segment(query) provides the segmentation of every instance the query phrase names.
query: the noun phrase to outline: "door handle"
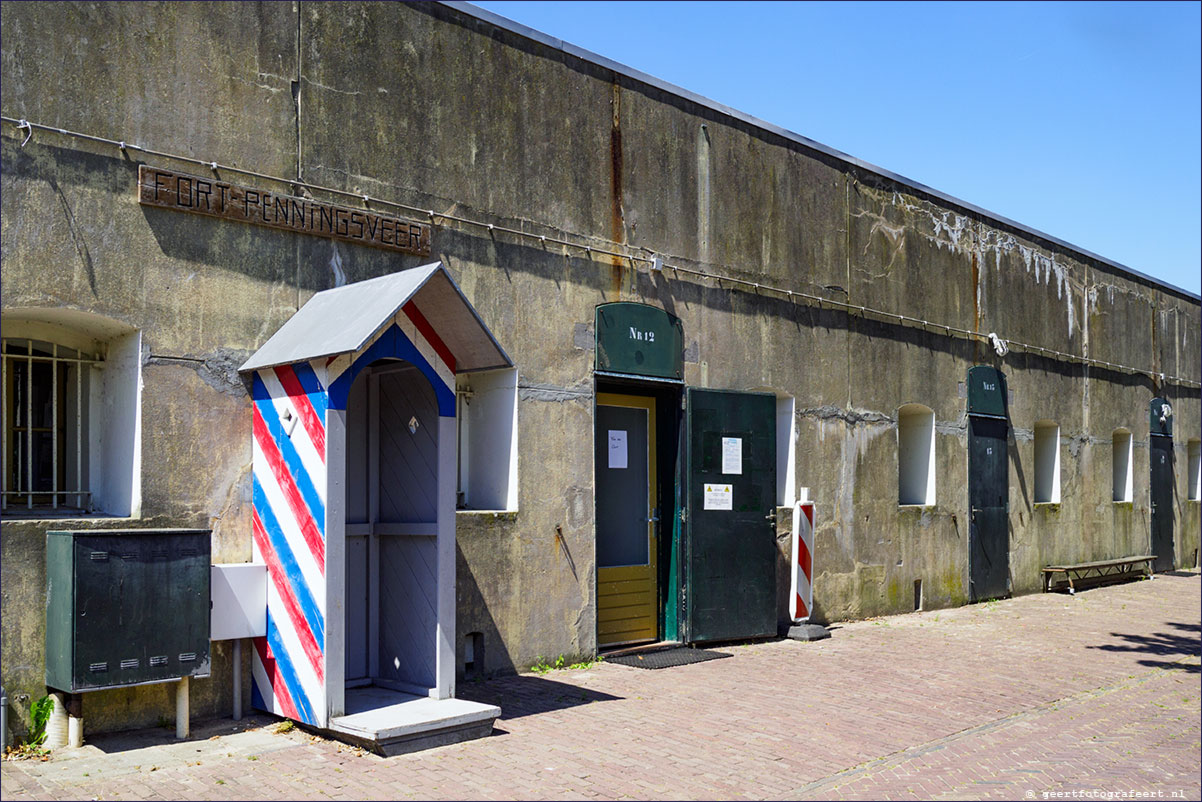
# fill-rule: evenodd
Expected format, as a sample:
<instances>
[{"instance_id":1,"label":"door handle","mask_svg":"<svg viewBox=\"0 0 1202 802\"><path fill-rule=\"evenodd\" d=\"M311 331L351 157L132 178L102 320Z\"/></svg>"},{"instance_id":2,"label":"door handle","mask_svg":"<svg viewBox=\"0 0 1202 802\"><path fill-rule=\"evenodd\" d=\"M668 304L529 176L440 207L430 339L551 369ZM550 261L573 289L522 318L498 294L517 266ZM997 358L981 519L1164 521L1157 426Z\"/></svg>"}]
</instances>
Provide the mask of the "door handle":
<instances>
[{"instance_id":1,"label":"door handle","mask_svg":"<svg viewBox=\"0 0 1202 802\"><path fill-rule=\"evenodd\" d=\"M651 515L647 520L648 523L658 523L659 521L658 510L653 510Z\"/></svg>"}]
</instances>

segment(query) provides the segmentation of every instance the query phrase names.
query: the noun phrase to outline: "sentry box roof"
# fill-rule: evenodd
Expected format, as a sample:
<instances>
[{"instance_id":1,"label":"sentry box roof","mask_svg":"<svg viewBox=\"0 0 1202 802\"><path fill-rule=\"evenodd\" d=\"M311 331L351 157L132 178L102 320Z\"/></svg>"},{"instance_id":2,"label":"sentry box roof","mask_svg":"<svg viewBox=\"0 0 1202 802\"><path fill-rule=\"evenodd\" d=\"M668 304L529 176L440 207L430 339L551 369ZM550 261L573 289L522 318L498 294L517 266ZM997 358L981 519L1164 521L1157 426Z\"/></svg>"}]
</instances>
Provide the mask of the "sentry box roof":
<instances>
[{"instance_id":1,"label":"sentry box roof","mask_svg":"<svg viewBox=\"0 0 1202 802\"><path fill-rule=\"evenodd\" d=\"M290 364L357 351L392 320L402 308L411 302L453 355L456 373L511 367L512 363L441 262L318 292L269 339L240 369L245 372L285 364Z\"/></svg>"}]
</instances>

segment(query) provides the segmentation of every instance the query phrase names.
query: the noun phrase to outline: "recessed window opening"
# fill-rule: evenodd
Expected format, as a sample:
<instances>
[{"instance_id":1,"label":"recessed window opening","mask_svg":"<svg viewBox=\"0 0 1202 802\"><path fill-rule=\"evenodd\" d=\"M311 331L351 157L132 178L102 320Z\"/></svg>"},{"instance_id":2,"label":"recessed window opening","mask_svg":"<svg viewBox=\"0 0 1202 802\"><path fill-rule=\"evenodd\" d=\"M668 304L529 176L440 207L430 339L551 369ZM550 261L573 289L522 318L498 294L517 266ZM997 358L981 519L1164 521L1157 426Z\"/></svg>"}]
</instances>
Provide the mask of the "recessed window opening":
<instances>
[{"instance_id":1,"label":"recessed window opening","mask_svg":"<svg viewBox=\"0 0 1202 802\"><path fill-rule=\"evenodd\" d=\"M1060 492L1060 428L1054 421L1043 420L1036 422L1034 439L1035 455L1034 470L1035 474L1034 491L1034 499L1036 503L1059 503L1061 499Z\"/></svg>"},{"instance_id":2,"label":"recessed window opening","mask_svg":"<svg viewBox=\"0 0 1202 802\"><path fill-rule=\"evenodd\" d=\"M1191 500L1197 500L1202 499L1202 465L1202 440L1196 439L1190 439L1187 444L1188 470L1188 486L1187 497Z\"/></svg>"},{"instance_id":3,"label":"recessed window opening","mask_svg":"<svg viewBox=\"0 0 1202 802\"><path fill-rule=\"evenodd\" d=\"M930 408L917 404L907 404L900 408L898 414L898 505L931 505L935 504L934 412Z\"/></svg>"},{"instance_id":4,"label":"recessed window opening","mask_svg":"<svg viewBox=\"0 0 1202 802\"><path fill-rule=\"evenodd\" d=\"M464 638L464 655L463 668L464 678L471 680L483 678L484 655L483 636L481 632L470 632Z\"/></svg>"},{"instance_id":5,"label":"recessed window opening","mask_svg":"<svg viewBox=\"0 0 1202 802\"><path fill-rule=\"evenodd\" d=\"M777 506L792 506L796 500L795 454L796 450L795 400L792 396L778 394L776 402L777 466Z\"/></svg>"},{"instance_id":6,"label":"recessed window opening","mask_svg":"<svg viewBox=\"0 0 1202 802\"><path fill-rule=\"evenodd\" d=\"M4 463L3 510L8 511L10 506L68 512L86 512L92 508L92 493L86 488L89 463L86 423L91 385L91 366L101 363L96 355L41 340L5 338L0 342L2 348Z\"/></svg>"},{"instance_id":7,"label":"recessed window opening","mask_svg":"<svg viewBox=\"0 0 1202 802\"><path fill-rule=\"evenodd\" d=\"M457 477L457 508L469 510L495 510L514 511L518 508L517 459L517 370L512 368L463 374L456 377L458 454Z\"/></svg>"},{"instance_id":8,"label":"recessed window opening","mask_svg":"<svg viewBox=\"0 0 1202 802\"><path fill-rule=\"evenodd\" d=\"M140 431L141 334L127 325L90 313L54 308L5 309L0 347L3 395L0 450L3 516L59 517L92 513L135 517L140 514Z\"/></svg>"},{"instance_id":9,"label":"recessed window opening","mask_svg":"<svg viewBox=\"0 0 1202 802\"><path fill-rule=\"evenodd\" d=\"M1121 428L1115 430L1112 437L1113 501L1118 502L1129 502L1133 500L1133 487L1132 454L1133 445L1131 432Z\"/></svg>"}]
</instances>

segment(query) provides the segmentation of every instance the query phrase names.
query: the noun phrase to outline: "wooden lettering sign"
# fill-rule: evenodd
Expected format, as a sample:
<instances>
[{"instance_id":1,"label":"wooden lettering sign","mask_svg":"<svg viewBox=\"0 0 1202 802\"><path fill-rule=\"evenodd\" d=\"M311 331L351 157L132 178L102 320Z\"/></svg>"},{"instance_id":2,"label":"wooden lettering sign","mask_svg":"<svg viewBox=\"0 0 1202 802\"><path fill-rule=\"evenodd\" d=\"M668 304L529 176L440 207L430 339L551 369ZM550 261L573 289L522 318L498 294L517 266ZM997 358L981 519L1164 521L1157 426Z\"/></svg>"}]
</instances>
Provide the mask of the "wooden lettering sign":
<instances>
[{"instance_id":1,"label":"wooden lettering sign","mask_svg":"<svg viewBox=\"0 0 1202 802\"><path fill-rule=\"evenodd\" d=\"M139 165L138 197L141 204L216 217L421 255L430 254L431 229L429 225L369 211L344 207L148 166Z\"/></svg>"}]
</instances>

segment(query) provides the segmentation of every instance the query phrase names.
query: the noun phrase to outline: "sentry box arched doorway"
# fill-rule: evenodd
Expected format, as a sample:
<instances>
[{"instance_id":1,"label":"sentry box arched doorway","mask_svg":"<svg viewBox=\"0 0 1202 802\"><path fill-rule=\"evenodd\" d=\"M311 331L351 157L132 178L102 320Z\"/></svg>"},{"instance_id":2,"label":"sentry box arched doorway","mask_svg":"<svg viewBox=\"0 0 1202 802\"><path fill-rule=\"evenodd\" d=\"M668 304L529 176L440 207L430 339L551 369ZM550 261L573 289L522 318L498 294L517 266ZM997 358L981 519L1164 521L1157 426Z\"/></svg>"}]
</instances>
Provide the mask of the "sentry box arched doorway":
<instances>
[{"instance_id":1,"label":"sentry box arched doorway","mask_svg":"<svg viewBox=\"0 0 1202 802\"><path fill-rule=\"evenodd\" d=\"M498 708L454 699L455 589L455 374L513 365L441 263L318 292L241 367L253 381L253 554L267 566L267 636L255 640L253 697L256 707L392 752L488 734Z\"/></svg>"}]
</instances>

